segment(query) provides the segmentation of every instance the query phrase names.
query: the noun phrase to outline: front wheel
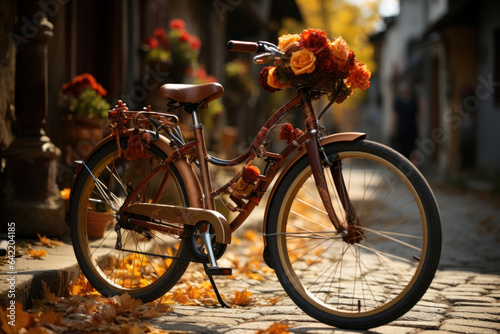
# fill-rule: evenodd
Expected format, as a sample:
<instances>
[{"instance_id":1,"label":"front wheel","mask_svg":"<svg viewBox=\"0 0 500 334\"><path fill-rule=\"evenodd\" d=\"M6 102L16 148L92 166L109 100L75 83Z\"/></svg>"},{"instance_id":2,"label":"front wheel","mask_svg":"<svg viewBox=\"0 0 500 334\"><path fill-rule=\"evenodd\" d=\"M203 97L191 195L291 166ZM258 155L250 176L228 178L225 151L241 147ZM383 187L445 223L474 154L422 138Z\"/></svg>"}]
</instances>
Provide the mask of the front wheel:
<instances>
[{"instance_id":1,"label":"front wheel","mask_svg":"<svg viewBox=\"0 0 500 334\"><path fill-rule=\"evenodd\" d=\"M271 260L281 284L288 294L303 311L319 321L337 327L353 329L366 329L383 325L398 318L414 306L424 294L433 279L439 260L441 248L441 225L439 211L431 189L419 171L404 157L388 147L369 141L356 141L330 144L323 146L332 165L323 169L335 212L346 229L352 213L346 211L332 176L332 169L340 166L345 188L357 218L355 227L357 238L347 238L336 231L324 208L315 185L307 155L298 160L288 171L281 181L270 203L266 231Z\"/></svg>"}]
</instances>

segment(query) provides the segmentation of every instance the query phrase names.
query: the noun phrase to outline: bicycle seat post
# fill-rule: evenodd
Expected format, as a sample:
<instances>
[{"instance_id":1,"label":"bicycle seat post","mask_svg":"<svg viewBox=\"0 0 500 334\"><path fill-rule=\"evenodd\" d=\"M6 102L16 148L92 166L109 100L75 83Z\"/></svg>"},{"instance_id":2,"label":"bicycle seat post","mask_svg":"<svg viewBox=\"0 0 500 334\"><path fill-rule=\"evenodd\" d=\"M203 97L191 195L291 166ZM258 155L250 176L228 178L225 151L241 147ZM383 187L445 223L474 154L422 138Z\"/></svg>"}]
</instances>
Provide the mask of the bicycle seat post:
<instances>
[{"instance_id":1,"label":"bicycle seat post","mask_svg":"<svg viewBox=\"0 0 500 334\"><path fill-rule=\"evenodd\" d=\"M192 128L193 130L198 155L198 159L201 177L202 187L204 196L203 200L205 209L214 210L215 208L214 203L210 196L212 189L207 159L207 155L205 143L203 133L203 127L201 123L199 123L197 115L197 108L193 108L190 112L192 116L193 126Z\"/></svg>"}]
</instances>

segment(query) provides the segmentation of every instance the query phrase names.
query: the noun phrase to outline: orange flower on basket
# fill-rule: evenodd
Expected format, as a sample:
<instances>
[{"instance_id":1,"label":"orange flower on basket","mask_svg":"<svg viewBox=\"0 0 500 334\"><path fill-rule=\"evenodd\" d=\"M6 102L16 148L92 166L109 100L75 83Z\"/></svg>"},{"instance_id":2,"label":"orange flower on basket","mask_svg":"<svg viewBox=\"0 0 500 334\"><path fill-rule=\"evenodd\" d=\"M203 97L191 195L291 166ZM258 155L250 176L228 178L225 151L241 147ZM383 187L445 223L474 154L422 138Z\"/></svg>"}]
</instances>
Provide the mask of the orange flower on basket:
<instances>
[{"instance_id":1,"label":"orange flower on basket","mask_svg":"<svg viewBox=\"0 0 500 334\"><path fill-rule=\"evenodd\" d=\"M358 88L363 91L369 88L370 84L369 80L371 76L371 72L366 65L359 61L356 61L355 69L349 76L346 83L349 86L353 89Z\"/></svg>"},{"instance_id":2,"label":"orange flower on basket","mask_svg":"<svg viewBox=\"0 0 500 334\"><path fill-rule=\"evenodd\" d=\"M270 67L266 67L260 72L259 77L259 82L262 87L269 92L273 93L281 89L278 89L273 87L268 84L268 74L271 69L276 68L273 66L268 66Z\"/></svg>"},{"instance_id":3,"label":"orange flower on basket","mask_svg":"<svg viewBox=\"0 0 500 334\"><path fill-rule=\"evenodd\" d=\"M312 73L315 69L315 65L316 57L313 52L303 49L292 53L290 61L290 65L295 75L305 74L306 73Z\"/></svg>"},{"instance_id":4,"label":"orange flower on basket","mask_svg":"<svg viewBox=\"0 0 500 334\"><path fill-rule=\"evenodd\" d=\"M344 63L348 61L350 50L348 45L344 39L342 37L338 37L334 42L330 43L330 50L331 50L335 60L339 65L343 65Z\"/></svg>"},{"instance_id":5,"label":"orange flower on basket","mask_svg":"<svg viewBox=\"0 0 500 334\"><path fill-rule=\"evenodd\" d=\"M284 50L290 45L296 42L300 42L299 41L301 38L302 37L298 34L286 34L288 35L284 35L278 38L279 44L278 42L278 47L280 50Z\"/></svg>"},{"instance_id":6,"label":"orange flower on basket","mask_svg":"<svg viewBox=\"0 0 500 334\"><path fill-rule=\"evenodd\" d=\"M329 46L329 41L326 34L327 33L320 29L313 29L309 28L302 32L302 37L299 42L299 46L304 49L306 49L316 54L320 52L325 48Z\"/></svg>"},{"instance_id":7,"label":"orange flower on basket","mask_svg":"<svg viewBox=\"0 0 500 334\"><path fill-rule=\"evenodd\" d=\"M316 63L316 67L319 72L327 73L331 73L337 68L334 57L331 51L327 48L325 49L324 49L316 55L317 60Z\"/></svg>"},{"instance_id":8,"label":"orange flower on basket","mask_svg":"<svg viewBox=\"0 0 500 334\"><path fill-rule=\"evenodd\" d=\"M283 89L288 87L288 86L280 82L276 76L274 74L275 69L276 71L276 67L273 67L268 71L267 84L270 86L277 89Z\"/></svg>"}]
</instances>

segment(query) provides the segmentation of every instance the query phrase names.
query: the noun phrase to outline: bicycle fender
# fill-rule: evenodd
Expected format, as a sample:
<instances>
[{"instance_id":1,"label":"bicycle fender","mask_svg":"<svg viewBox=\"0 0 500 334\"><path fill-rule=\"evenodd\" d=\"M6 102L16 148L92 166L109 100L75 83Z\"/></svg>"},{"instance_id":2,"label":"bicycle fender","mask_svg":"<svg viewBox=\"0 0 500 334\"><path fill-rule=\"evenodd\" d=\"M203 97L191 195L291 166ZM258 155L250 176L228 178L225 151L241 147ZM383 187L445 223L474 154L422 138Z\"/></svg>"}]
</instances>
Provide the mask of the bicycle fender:
<instances>
[{"instance_id":1,"label":"bicycle fender","mask_svg":"<svg viewBox=\"0 0 500 334\"><path fill-rule=\"evenodd\" d=\"M172 162L179 173L186 187L189 203L191 207L199 208L203 208L203 198L201 185L191 165L185 159L177 159ZM170 146L170 141L165 136L160 135L158 140L154 141L154 144L168 156L176 151L174 148ZM84 162L88 161L99 148L112 141L116 141L116 138L113 134L102 139L91 151L84 160ZM75 169L75 176L71 187L70 198L70 202L74 185L82 169L82 164L79 164ZM120 137L128 138L132 135L133 129L127 129L127 131L120 134Z\"/></svg>"},{"instance_id":2,"label":"bicycle fender","mask_svg":"<svg viewBox=\"0 0 500 334\"><path fill-rule=\"evenodd\" d=\"M266 205L265 213L263 221L263 230L266 234L267 217L270 206L276 190L280 184L282 179L286 174L291 167L301 158L307 154L307 152L304 148L303 150L298 150L298 153L286 164L275 183L270 193L269 198ZM329 135L320 140L321 146L324 146L328 144L339 142L353 141L358 140L362 140L366 138L366 133L358 132L343 132ZM264 245L267 246L267 238L264 237Z\"/></svg>"}]
</instances>

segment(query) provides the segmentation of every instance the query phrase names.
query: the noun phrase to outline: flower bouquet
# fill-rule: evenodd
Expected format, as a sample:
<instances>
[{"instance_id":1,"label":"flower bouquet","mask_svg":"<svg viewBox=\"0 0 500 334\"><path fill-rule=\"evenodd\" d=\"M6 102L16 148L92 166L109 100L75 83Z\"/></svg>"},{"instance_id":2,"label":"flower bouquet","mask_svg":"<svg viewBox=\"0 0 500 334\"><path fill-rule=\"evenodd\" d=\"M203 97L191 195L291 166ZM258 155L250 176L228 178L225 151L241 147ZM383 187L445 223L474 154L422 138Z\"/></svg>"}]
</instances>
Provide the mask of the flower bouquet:
<instances>
[{"instance_id":1,"label":"flower bouquet","mask_svg":"<svg viewBox=\"0 0 500 334\"><path fill-rule=\"evenodd\" d=\"M331 98L335 98L335 102L341 103L352 94L354 89L358 88L364 92L370 85L369 81L371 73L367 66L358 60L343 38L339 37L332 41L328 39L326 34L323 30L310 28L305 30L300 34L283 35L279 39L278 47L285 55L275 61L275 66L264 67L259 76L259 82L264 89L271 92L291 87L310 87L321 92L330 93Z\"/></svg>"}]
</instances>

